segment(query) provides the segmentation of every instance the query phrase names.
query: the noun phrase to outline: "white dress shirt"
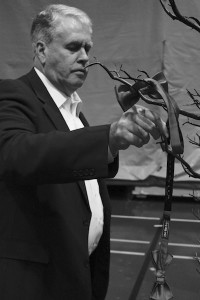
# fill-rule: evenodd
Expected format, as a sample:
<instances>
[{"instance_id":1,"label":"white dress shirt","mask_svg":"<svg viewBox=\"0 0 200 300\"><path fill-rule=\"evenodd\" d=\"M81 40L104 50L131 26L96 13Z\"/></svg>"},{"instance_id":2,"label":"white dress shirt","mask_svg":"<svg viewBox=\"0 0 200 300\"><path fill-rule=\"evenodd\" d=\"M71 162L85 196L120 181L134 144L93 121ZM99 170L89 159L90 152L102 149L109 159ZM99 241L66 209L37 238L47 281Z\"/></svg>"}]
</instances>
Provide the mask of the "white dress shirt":
<instances>
[{"instance_id":1,"label":"white dress shirt","mask_svg":"<svg viewBox=\"0 0 200 300\"><path fill-rule=\"evenodd\" d=\"M80 109L82 102L80 98L76 92L71 95L71 97L66 96L66 95L53 86L51 82L47 79L45 75L35 68L36 72L44 84L55 103L59 109L70 130L75 130L84 127L79 117ZM89 256L93 252L96 247L97 246L103 231L104 218L102 201L100 196L98 183L96 179L91 180L85 180L85 184L89 202L90 207L92 215L89 229L88 242L88 246Z\"/></svg>"}]
</instances>

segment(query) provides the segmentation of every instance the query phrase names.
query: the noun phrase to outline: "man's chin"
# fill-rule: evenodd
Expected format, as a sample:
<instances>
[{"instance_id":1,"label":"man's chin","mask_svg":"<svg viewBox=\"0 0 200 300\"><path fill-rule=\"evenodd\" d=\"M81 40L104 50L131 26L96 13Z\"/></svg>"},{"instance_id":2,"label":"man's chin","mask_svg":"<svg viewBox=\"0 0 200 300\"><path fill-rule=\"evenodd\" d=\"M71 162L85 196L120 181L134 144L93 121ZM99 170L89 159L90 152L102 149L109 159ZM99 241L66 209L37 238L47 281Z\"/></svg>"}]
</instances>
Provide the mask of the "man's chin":
<instances>
[{"instance_id":1,"label":"man's chin","mask_svg":"<svg viewBox=\"0 0 200 300\"><path fill-rule=\"evenodd\" d=\"M72 93L79 89L80 88L81 88L85 80L80 80L82 81L78 80L80 81L71 82L69 85L69 83L65 84L65 89L69 91L71 92L69 93Z\"/></svg>"},{"instance_id":2,"label":"man's chin","mask_svg":"<svg viewBox=\"0 0 200 300\"><path fill-rule=\"evenodd\" d=\"M77 89L81 87L84 83L86 78L82 78L80 79L79 77L79 79L75 81L72 83L72 87L76 88Z\"/></svg>"}]
</instances>

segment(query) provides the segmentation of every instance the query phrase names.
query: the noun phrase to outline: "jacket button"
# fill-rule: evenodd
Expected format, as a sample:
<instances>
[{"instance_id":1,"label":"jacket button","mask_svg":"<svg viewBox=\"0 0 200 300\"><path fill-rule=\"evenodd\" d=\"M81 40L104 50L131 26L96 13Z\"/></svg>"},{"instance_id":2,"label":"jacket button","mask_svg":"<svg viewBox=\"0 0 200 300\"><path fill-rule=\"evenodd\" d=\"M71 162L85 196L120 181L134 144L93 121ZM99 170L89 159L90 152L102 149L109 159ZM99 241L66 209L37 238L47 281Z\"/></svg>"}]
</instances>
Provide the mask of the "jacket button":
<instances>
[{"instance_id":1,"label":"jacket button","mask_svg":"<svg viewBox=\"0 0 200 300\"><path fill-rule=\"evenodd\" d=\"M89 261L86 261L84 264L84 265L87 270L90 266Z\"/></svg>"},{"instance_id":2,"label":"jacket button","mask_svg":"<svg viewBox=\"0 0 200 300\"><path fill-rule=\"evenodd\" d=\"M95 170L94 169L90 169L89 171L89 175L92 176L95 174Z\"/></svg>"},{"instance_id":3,"label":"jacket button","mask_svg":"<svg viewBox=\"0 0 200 300\"><path fill-rule=\"evenodd\" d=\"M89 227L90 223L90 221L88 220L84 220L83 223L84 226Z\"/></svg>"}]
</instances>

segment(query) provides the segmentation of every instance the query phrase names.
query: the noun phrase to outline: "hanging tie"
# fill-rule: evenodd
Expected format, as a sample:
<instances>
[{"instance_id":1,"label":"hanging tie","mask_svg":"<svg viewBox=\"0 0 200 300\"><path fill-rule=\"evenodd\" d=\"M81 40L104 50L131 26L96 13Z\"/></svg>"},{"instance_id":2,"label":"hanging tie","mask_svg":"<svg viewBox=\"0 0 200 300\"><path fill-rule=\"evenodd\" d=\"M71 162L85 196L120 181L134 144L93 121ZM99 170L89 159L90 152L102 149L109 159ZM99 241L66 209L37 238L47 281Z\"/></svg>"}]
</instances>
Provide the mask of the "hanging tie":
<instances>
[{"instance_id":1,"label":"hanging tie","mask_svg":"<svg viewBox=\"0 0 200 300\"><path fill-rule=\"evenodd\" d=\"M179 116L179 108L175 101L168 93L168 84L163 73L162 72L157 74L152 78L148 78L143 81L138 81L130 87L122 85L115 89L116 96L119 103L123 110L127 110L137 103L140 98L148 101L149 99L157 104L159 100L161 105L164 100L168 113L168 118L167 125L169 133L168 141L164 136L163 139L164 139L162 148L167 151L169 148L171 151L167 156L167 166L165 192L165 200L162 224L162 231L159 249L152 252L153 263L156 270L156 281L151 292L150 299L155 300L169 300L173 298L173 295L166 281L166 267L172 262L172 255L168 253L169 228L170 226L170 215L171 211L173 190L174 170L175 159L173 154L182 154L184 149L183 139L178 120Z\"/></svg>"}]
</instances>

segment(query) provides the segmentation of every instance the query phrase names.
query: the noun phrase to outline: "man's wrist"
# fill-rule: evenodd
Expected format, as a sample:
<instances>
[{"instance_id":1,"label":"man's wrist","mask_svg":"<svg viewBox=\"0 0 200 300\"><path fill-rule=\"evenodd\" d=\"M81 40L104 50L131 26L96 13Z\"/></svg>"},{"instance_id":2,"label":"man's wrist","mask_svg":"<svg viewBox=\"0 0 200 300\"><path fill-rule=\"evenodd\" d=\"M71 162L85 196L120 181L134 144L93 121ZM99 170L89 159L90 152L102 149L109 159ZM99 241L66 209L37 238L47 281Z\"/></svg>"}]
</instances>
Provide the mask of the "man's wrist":
<instances>
[{"instance_id":1,"label":"man's wrist","mask_svg":"<svg viewBox=\"0 0 200 300\"><path fill-rule=\"evenodd\" d=\"M112 123L110 127L109 138L109 151L113 158L114 159L118 154L118 150L119 150L117 146L117 144L115 140L115 135L117 124L117 122L113 123Z\"/></svg>"},{"instance_id":2,"label":"man's wrist","mask_svg":"<svg viewBox=\"0 0 200 300\"><path fill-rule=\"evenodd\" d=\"M117 156L118 154L118 150L116 153L112 153L109 146L108 147L108 163L112 163Z\"/></svg>"}]
</instances>

